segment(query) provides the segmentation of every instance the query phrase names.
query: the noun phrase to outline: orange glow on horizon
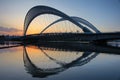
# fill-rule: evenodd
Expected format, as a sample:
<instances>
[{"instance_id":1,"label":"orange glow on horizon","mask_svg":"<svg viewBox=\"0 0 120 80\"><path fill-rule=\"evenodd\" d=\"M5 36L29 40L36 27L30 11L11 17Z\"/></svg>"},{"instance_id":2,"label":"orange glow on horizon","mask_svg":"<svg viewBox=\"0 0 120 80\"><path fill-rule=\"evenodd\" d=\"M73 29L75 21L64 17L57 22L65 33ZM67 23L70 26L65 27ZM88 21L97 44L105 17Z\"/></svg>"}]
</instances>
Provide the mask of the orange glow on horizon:
<instances>
[{"instance_id":1,"label":"orange glow on horizon","mask_svg":"<svg viewBox=\"0 0 120 80\"><path fill-rule=\"evenodd\" d=\"M19 32L0 32L1 35L11 35L12 36L13 35L18 36L22 36L23 34L23 32L21 31L17 31Z\"/></svg>"}]
</instances>

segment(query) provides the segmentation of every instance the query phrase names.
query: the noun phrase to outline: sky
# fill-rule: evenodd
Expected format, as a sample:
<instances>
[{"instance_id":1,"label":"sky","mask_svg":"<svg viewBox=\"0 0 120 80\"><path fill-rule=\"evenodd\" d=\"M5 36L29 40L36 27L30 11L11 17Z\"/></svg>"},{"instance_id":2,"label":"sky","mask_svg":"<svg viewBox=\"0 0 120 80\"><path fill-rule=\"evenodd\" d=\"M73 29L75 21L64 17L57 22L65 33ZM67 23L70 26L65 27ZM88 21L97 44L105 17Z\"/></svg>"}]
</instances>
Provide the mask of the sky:
<instances>
[{"instance_id":1,"label":"sky","mask_svg":"<svg viewBox=\"0 0 120 80\"><path fill-rule=\"evenodd\" d=\"M26 13L27 15L28 10L35 6L40 5L44 5L52 7L57 9L65 13L70 16L75 16L80 17L87 20L88 21L98 28L101 32L116 32L120 31L120 0L0 0L0 36L1 34L18 35L22 35L23 33L23 26Z\"/></svg>"}]
</instances>

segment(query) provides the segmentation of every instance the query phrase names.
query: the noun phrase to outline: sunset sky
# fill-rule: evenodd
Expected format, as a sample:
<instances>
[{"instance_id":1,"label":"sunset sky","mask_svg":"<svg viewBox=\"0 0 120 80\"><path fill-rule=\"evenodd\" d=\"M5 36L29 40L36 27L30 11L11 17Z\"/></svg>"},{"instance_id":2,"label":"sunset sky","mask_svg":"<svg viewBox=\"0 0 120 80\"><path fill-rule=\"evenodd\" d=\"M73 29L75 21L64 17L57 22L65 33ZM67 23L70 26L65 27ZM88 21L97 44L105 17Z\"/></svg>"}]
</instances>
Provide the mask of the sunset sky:
<instances>
[{"instance_id":1,"label":"sunset sky","mask_svg":"<svg viewBox=\"0 0 120 80\"><path fill-rule=\"evenodd\" d=\"M77 16L83 18L87 20L97 27L100 31L105 32L111 32L120 31L120 0L0 0L0 35L3 34L18 35L22 35L23 31L23 27L24 21L25 16L29 9L37 5L44 5L52 7L57 9L65 13L70 16Z\"/></svg>"}]
</instances>

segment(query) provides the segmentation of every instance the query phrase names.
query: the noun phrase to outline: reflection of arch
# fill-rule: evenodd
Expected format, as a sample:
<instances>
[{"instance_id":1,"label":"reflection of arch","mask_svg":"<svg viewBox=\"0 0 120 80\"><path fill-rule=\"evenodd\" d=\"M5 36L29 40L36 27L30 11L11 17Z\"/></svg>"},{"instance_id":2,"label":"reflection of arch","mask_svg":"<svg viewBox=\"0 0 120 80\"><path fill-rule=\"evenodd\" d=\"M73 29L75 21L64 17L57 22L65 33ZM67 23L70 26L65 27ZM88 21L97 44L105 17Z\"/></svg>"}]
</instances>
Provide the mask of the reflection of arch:
<instances>
[{"instance_id":1,"label":"reflection of arch","mask_svg":"<svg viewBox=\"0 0 120 80\"><path fill-rule=\"evenodd\" d=\"M98 55L97 53L85 52L82 56L71 62L66 64L62 64L57 60L51 57L46 53L42 50L42 51L45 55L47 57L51 60L59 64L60 64L61 67L46 69L39 68L34 64L33 64L28 55L25 47L24 46L23 56L24 64L26 68L26 69L28 72L28 73L32 74L33 77L38 77L42 78L52 75L58 74L58 73L66 70L72 67L79 66L81 66L87 63Z\"/></svg>"},{"instance_id":2,"label":"reflection of arch","mask_svg":"<svg viewBox=\"0 0 120 80\"><path fill-rule=\"evenodd\" d=\"M100 31L93 25L89 22L84 19L77 17L71 17L72 19L79 23L79 22L85 25L86 25L97 33L100 33ZM53 22L43 29L40 33L41 34L42 33L48 28L56 23L61 22L59 21L64 21L66 19L63 18L61 18ZM81 26L82 26L82 25L81 24Z\"/></svg>"},{"instance_id":3,"label":"reflection of arch","mask_svg":"<svg viewBox=\"0 0 120 80\"><path fill-rule=\"evenodd\" d=\"M32 74L33 77L38 77L42 78L43 76L43 78L48 76L49 75L57 74L57 73L62 71L63 70L58 68L51 70L46 70L38 68L35 64L33 64L28 55L25 47L24 48L23 54L24 66L25 66L27 71L28 71L28 73Z\"/></svg>"},{"instance_id":4,"label":"reflection of arch","mask_svg":"<svg viewBox=\"0 0 120 80\"><path fill-rule=\"evenodd\" d=\"M81 66L89 62L91 59L95 58L98 55L98 53L94 53L92 54L92 52L84 52L82 56L77 58L77 59L69 63L61 62L56 59L55 59L51 57L45 52L42 49L41 50L49 59L54 61L54 62L62 66L63 68L67 68L67 69L71 67L75 67L75 66ZM80 52L77 52L77 54ZM90 56L89 58L88 56ZM92 55L91 54L92 54ZM87 58L86 58L87 57ZM85 59L84 59L85 58Z\"/></svg>"},{"instance_id":5,"label":"reflection of arch","mask_svg":"<svg viewBox=\"0 0 120 80\"><path fill-rule=\"evenodd\" d=\"M91 32L88 28L84 27L73 19L69 17L69 16L58 10L50 7L44 6L36 6L32 8L31 8L28 12L25 18L24 25L24 34L25 36L29 25L34 18L40 15L47 14L51 14L59 16L65 19L66 20L68 20L79 27L85 32Z\"/></svg>"}]
</instances>

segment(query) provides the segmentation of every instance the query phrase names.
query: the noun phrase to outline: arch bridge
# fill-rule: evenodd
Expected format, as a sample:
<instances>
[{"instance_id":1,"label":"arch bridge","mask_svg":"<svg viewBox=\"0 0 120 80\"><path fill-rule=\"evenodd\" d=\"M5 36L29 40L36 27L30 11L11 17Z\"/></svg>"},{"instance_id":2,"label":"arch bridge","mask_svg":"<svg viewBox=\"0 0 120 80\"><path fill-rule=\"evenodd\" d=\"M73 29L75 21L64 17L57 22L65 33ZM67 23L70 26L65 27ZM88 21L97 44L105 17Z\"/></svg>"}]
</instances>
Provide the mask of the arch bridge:
<instances>
[{"instance_id":1,"label":"arch bridge","mask_svg":"<svg viewBox=\"0 0 120 80\"><path fill-rule=\"evenodd\" d=\"M110 40L120 39L120 32L112 33L103 33L98 30L95 26L86 20L82 18L73 16L69 16L66 14L54 8L53 8L46 6L36 6L32 8L28 11L28 12L25 17L24 26L24 31L23 36L24 34L24 39L29 40L30 40L30 39L34 41L34 40L37 41L35 40L44 41L91 41L89 42L98 41L103 41L101 42L105 41ZM57 19L50 23L45 26L44 26L43 30L40 31L39 34L26 35L28 28L29 27L31 22L36 18L36 17L41 16L46 14L53 15L60 17L61 18ZM75 26L70 26L70 27L65 30L66 26L62 28L62 31L64 30L64 32L59 32L61 31L56 32L46 33L45 31L50 29L48 28L54 27L52 26L61 22L66 22L64 21L68 21L74 25L75 25ZM70 28L74 29L74 27L76 26L77 28L76 30L67 32L68 29ZM60 26L56 28L58 29L59 30L61 26ZM81 33L80 34L80 29L83 32Z\"/></svg>"}]
</instances>

